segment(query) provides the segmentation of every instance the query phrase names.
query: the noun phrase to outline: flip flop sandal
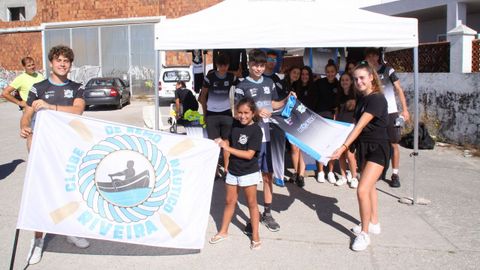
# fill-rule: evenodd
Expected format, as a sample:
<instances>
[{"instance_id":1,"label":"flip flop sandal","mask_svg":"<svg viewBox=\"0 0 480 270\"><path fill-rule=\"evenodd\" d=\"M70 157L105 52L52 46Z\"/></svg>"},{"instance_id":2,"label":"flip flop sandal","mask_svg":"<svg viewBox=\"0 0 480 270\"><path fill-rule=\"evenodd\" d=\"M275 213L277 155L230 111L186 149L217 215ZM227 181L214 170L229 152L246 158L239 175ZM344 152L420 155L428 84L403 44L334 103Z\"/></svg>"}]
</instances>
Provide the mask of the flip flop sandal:
<instances>
[{"instance_id":1,"label":"flip flop sandal","mask_svg":"<svg viewBox=\"0 0 480 270\"><path fill-rule=\"evenodd\" d=\"M259 250L261 247L261 241L253 241L252 239L250 247L251 250Z\"/></svg>"},{"instance_id":2,"label":"flip flop sandal","mask_svg":"<svg viewBox=\"0 0 480 270\"><path fill-rule=\"evenodd\" d=\"M217 234L217 235L214 236L209 239L209 243L212 244L216 244L221 242L227 239L229 237L227 236L222 236Z\"/></svg>"}]
</instances>

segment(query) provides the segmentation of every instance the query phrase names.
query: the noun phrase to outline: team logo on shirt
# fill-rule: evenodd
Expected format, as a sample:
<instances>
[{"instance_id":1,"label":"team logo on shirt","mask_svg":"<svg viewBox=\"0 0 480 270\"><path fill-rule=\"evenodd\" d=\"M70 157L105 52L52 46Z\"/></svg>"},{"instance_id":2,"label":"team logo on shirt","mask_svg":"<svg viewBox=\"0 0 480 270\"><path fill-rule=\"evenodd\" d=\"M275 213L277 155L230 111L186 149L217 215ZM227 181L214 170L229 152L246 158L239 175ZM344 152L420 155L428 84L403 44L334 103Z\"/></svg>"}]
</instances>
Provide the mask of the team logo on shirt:
<instances>
[{"instance_id":1,"label":"team logo on shirt","mask_svg":"<svg viewBox=\"0 0 480 270\"><path fill-rule=\"evenodd\" d=\"M257 95L258 88L257 90L257 88L254 88L250 89L251 98L252 97L258 96Z\"/></svg>"},{"instance_id":2,"label":"team logo on shirt","mask_svg":"<svg viewBox=\"0 0 480 270\"><path fill-rule=\"evenodd\" d=\"M218 87L218 82L214 82L213 85L214 88Z\"/></svg>"},{"instance_id":3,"label":"team logo on shirt","mask_svg":"<svg viewBox=\"0 0 480 270\"><path fill-rule=\"evenodd\" d=\"M227 87L229 86L229 81L224 81L224 86Z\"/></svg>"},{"instance_id":4,"label":"team logo on shirt","mask_svg":"<svg viewBox=\"0 0 480 270\"><path fill-rule=\"evenodd\" d=\"M268 86L264 86L263 89L265 94L270 94L270 88Z\"/></svg>"},{"instance_id":5,"label":"team logo on shirt","mask_svg":"<svg viewBox=\"0 0 480 270\"><path fill-rule=\"evenodd\" d=\"M73 98L73 90L69 89L65 89L64 92L64 97L67 98Z\"/></svg>"},{"instance_id":6,"label":"team logo on shirt","mask_svg":"<svg viewBox=\"0 0 480 270\"><path fill-rule=\"evenodd\" d=\"M52 96L53 97L55 92L53 91L46 91L45 94L45 98L48 99Z\"/></svg>"},{"instance_id":7,"label":"team logo on shirt","mask_svg":"<svg viewBox=\"0 0 480 270\"><path fill-rule=\"evenodd\" d=\"M306 111L306 109L305 105L301 104L299 104L296 109L296 110L302 114Z\"/></svg>"},{"instance_id":8,"label":"team logo on shirt","mask_svg":"<svg viewBox=\"0 0 480 270\"><path fill-rule=\"evenodd\" d=\"M236 88L235 91L235 93L243 96L244 95L244 91L242 89L238 88Z\"/></svg>"},{"instance_id":9,"label":"team logo on shirt","mask_svg":"<svg viewBox=\"0 0 480 270\"><path fill-rule=\"evenodd\" d=\"M240 134L240 136L238 142L243 145L245 145L248 141L248 136L244 134Z\"/></svg>"}]
</instances>

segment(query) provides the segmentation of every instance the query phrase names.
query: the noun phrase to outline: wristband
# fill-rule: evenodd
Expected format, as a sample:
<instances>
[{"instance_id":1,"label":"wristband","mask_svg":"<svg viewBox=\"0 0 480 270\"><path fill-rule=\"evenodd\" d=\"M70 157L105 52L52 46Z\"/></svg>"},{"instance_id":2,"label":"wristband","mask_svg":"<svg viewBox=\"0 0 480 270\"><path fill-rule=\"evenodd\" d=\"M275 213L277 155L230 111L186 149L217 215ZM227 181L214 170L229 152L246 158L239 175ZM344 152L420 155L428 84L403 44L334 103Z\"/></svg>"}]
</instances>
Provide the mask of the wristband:
<instances>
[{"instance_id":1,"label":"wristband","mask_svg":"<svg viewBox=\"0 0 480 270\"><path fill-rule=\"evenodd\" d=\"M348 146L346 144L342 144L343 147L344 145L345 149L348 149Z\"/></svg>"}]
</instances>

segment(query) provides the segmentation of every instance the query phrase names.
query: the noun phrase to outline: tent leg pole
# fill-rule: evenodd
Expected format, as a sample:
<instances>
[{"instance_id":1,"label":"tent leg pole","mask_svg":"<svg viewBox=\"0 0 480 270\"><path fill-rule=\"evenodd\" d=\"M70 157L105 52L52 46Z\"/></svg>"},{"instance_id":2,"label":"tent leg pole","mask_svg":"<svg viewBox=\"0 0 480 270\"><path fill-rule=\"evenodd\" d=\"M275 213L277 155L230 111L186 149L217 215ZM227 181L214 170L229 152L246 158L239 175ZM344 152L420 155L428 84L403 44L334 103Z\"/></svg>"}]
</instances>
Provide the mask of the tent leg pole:
<instances>
[{"instance_id":1,"label":"tent leg pole","mask_svg":"<svg viewBox=\"0 0 480 270\"><path fill-rule=\"evenodd\" d=\"M309 67L313 69L313 49L311 48L309 48Z\"/></svg>"},{"instance_id":2,"label":"tent leg pole","mask_svg":"<svg viewBox=\"0 0 480 270\"><path fill-rule=\"evenodd\" d=\"M18 241L19 235L19 229L16 229L14 240L12 254L11 256L10 267L9 269L12 270L14 269L14 264L16 253Z\"/></svg>"},{"instance_id":3,"label":"tent leg pole","mask_svg":"<svg viewBox=\"0 0 480 270\"><path fill-rule=\"evenodd\" d=\"M159 78L160 58L159 60L160 55L159 51L155 49L155 69L154 76L155 80L154 83L155 103L155 117L154 130L159 130L159 103L159 84L160 76Z\"/></svg>"},{"instance_id":4,"label":"tent leg pole","mask_svg":"<svg viewBox=\"0 0 480 270\"><path fill-rule=\"evenodd\" d=\"M414 206L417 202L416 179L416 159L418 155L418 138L419 116L419 110L418 106L419 102L419 63L418 46L413 48L414 72L414 142L413 163L413 204Z\"/></svg>"}]
</instances>

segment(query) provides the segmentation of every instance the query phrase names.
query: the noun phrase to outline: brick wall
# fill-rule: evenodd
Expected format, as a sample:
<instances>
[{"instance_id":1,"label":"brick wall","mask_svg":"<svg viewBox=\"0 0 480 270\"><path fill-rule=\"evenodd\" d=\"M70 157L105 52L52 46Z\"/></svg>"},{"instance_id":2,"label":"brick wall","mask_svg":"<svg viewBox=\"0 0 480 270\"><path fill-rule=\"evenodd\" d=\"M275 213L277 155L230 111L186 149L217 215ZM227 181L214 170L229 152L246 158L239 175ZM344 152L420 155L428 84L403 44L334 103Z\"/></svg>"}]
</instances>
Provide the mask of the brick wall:
<instances>
[{"instance_id":1,"label":"brick wall","mask_svg":"<svg viewBox=\"0 0 480 270\"><path fill-rule=\"evenodd\" d=\"M165 16L172 18L183 16L206 8L222 1L220 0L84 0L80 1L62 0L37 0L37 10L36 15L31 21L19 22L4 22L0 21L0 28L24 27L29 26L38 26L42 23L85 20L138 17L153 16Z\"/></svg>"},{"instance_id":2,"label":"brick wall","mask_svg":"<svg viewBox=\"0 0 480 270\"><path fill-rule=\"evenodd\" d=\"M36 64L38 69L43 69L42 64L42 49L41 32L29 32L27 33L18 33L0 34L0 56L0 67L9 70L23 70L20 60L24 57L29 56L36 60Z\"/></svg>"},{"instance_id":3,"label":"brick wall","mask_svg":"<svg viewBox=\"0 0 480 270\"><path fill-rule=\"evenodd\" d=\"M192 57L191 53L183 52L167 52L166 57L166 66L186 66L191 65L192 61L191 62ZM207 55L204 55L204 60L206 65L214 63L213 62L213 58L212 51L209 51Z\"/></svg>"},{"instance_id":4,"label":"brick wall","mask_svg":"<svg viewBox=\"0 0 480 270\"><path fill-rule=\"evenodd\" d=\"M4 22L0 21L0 28L34 27L38 26L42 23L72 21L123 18L155 16L167 16L167 18L173 18L182 16L199 11L222 1L220 0L84 0L80 1L62 0L37 0L37 10L36 15L31 21L15 22ZM35 58L40 66L42 62L41 53L41 32L34 33L22 33L0 34L0 56L1 54L0 66L9 70L21 70L22 67L18 60L25 56L29 55ZM169 52L167 64L173 63L184 64L190 63L190 58L189 54L177 55L173 55Z\"/></svg>"}]
</instances>

